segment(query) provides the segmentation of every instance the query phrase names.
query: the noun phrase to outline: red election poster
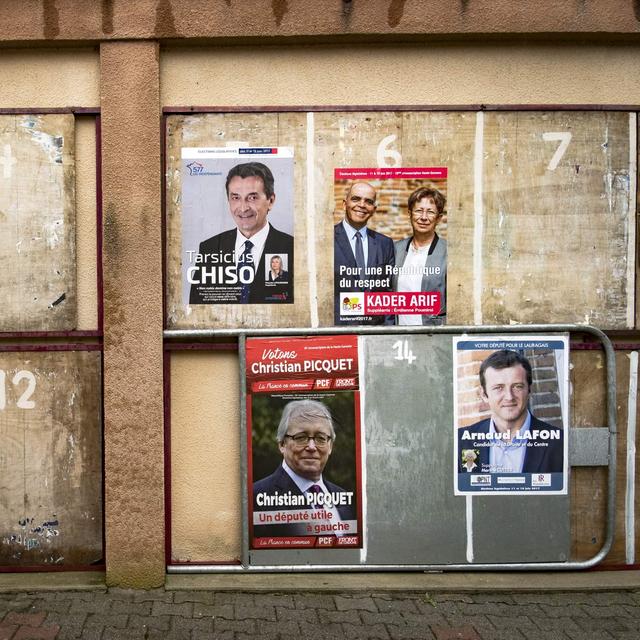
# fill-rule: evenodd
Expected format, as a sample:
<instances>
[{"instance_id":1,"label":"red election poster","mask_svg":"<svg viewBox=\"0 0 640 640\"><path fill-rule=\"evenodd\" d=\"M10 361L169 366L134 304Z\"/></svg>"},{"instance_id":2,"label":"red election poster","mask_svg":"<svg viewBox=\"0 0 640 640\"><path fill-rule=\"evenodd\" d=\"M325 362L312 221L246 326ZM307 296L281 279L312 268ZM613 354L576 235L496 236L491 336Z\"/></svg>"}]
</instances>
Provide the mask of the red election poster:
<instances>
[{"instance_id":1,"label":"red election poster","mask_svg":"<svg viewBox=\"0 0 640 640\"><path fill-rule=\"evenodd\" d=\"M250 543L251 549L290 548L357 548L362 546L361 466L358 357L357 336L338 335L303 338L255 338L246 341L248 472Z\"/></svg>"}]
</instances>

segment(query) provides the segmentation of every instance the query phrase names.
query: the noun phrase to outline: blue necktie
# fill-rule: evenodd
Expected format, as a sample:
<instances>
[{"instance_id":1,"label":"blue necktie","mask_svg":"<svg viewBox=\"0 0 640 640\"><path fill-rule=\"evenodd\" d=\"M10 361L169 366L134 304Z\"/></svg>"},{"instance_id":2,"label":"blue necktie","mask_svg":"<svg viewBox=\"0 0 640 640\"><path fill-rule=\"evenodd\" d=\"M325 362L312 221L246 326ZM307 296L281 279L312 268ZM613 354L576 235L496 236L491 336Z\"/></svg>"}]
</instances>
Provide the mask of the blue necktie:
<instances>
[{"instance_id":1,"label":"blue necktie","mask_svg":"<svg viewBox=\"0 0 640 640\"><path fill-rule=\"evenodd\" d=\"M255 278L255 266L251 257L251 251L254 245L250 240L246 240L244 244L245 248L238 261L238 267L249 267L252 271ZM251 282L249 283L242 284L240 302L244 304L248 303L251 284L254 278L251 278Z\"/></svg>"},{"instance_id":2,"label":"blue necktie","mask_svg":"<svg viewBox=\"0 0 640 640\"><path fill-rule=\"evenodd\" d=\"M365 262L364 255L362 238L360 232L358 231L355 236L355 252L356 264L360 272L361 277L365 267Z\"/></svg>"}]
</instances>

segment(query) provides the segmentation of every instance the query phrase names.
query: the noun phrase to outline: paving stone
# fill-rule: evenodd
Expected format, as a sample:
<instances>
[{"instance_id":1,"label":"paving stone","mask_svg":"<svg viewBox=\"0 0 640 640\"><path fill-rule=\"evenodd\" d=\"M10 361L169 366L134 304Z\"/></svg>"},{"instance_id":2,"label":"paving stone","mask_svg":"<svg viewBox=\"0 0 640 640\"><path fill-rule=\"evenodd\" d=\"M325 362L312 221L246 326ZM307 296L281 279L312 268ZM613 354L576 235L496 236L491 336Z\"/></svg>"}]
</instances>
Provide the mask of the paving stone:
<instances>
[{"instance_id":1,"label":"paving stone","mask_svg":"<svg viewBox=\"0 0 640 640\"><path fill-rule=\"evenodd\" d=\"M152 606L151 615L155 616L158 615L167 615L187 617L192 617L194 604L189 602L178 604L155 601Z\"/></svg>"},{"instance_id":2,"label":"paving stone","mask_svg":"<svg viewBox=\"0 0 640 640\"><path fill-rule=\"evenodd\" d=\"M215 596L215 592L209 591L194 591L192 592L186 591L184 592L175 592L173 601L177 604L189 602L213 605L214 604Z\"/></svg>"},{"instance_id":3,"label":"paving stone","mask_svg":"<svg viewBox=\"0 0 640 640\"><path fill-rule=\"evenodd\" d=\"M472 626L467 625L462 627L448 627L432 626L431 629L436 639L437 640L481 640L480 636Z\"/></svg>"},{"instance_id":4,"label":"paving stone","mask_svg":"<svg viewBox=\"0 0 640 640\"><path fill-rule=\"evenodd\" d=\"M215 593L214 604L250 605L254 604L254 598L253 594L249 593L225 592Z\"/></svg>"},{"instance_id":5,"label":"paving stone","mask_svg":"<svg viewBox=\"0 0 640 640\"><path fill-rule=\"evenodd\" d=\"M572 618L583 630L591 632L595 630L603 630L611 632L633 630L631 629L638 628L634 621L629 620L628 625L625 621L618 618L610 617L600 617L596 618L590 617L574 617Z\"/></svg>"},{"instance_id":6,"label":"paving stone","mask_svg":"<svg viewBox=\"0 0 640 640\"><path fill-rule=\"evenodd\" d=\"M573 619L569 617L545 617L541 616L533 619L535 623L540 629L545 631L554 630L568 630L566 629L580 630L581 627L575 623Z\"/></svg>"},{"instance_id":7,"label":"paving stone","mask_svg":"<svg viewBox=\"0 0 640 640\"><path fill-rule=\"evenodd\" d=\"M501 629L510 628L508 629L538 628L534 622L529 618L525 616L511 615L513 616L505 616L487 615L486 617L488 621L496 627L496 629Z\"/></svg>"},{"instance_id":8,"label":"paving stone","mask_svg":"<svg viewBox=\"0 0 640 640\"><path fill-rule=\"evenodd\" d=\"M608 592L590 592L590 598L595 604L608 606L616 604L637 604L637 603L632 592L620 591L612 591Z\"/></svg>"},{"instance_id":9,"label":"paving stone","mask_svg":"<svg viewBox=\"0 0 640 640\"><path fill-rule=\"evenodd\" d=\"M10 640L18 628L18 625L10 625L2 623L0 626L0 640Z\"/></svg>"},{"instance_id":10,"label":"paving stone","mask_svg":"<svg viewBox=\"0 0 640 640\"><path fill-rule=\"evenodd\" d=\"M634 606L622 605L626 613L625 615L632 618L640 618L640 606Z\"/></svg>"},{"instance_id":11,"label":"paving stone","mask_svg":"<svg viewBox=\"0 0 640 640\"><path fill-rule=\"evenodd\" d=\"M191 636L191 640L234 640L234 638L242 638L240 637L249 638L255 638L255 636L243 634L234 635L233 631L228 631L220 633L216 633L213 637L211 634L202 632L194 631ZM298 637L296 640L300 640Z\"/></svg>"},{"instance_id":12,"label":"paving stone","mask_svg":"<svg viewBox=\"0 0 640 640\"><path fill-rule=\"evenodd\" d=\"M223 618L219 618L214 621L214 629L216 636L220 632L230 631L240 633L254 634L256 631L256 624L254 620L227 620Z\"/></svg>"},{"instance_id":13,"label":"paving stone","mask_svg":"<svg viewBox=\"0 0 640 640\"><path fill-rule=\"evenodd\" d=\"M590 617L598 618L605 617L605 618L612 617L626 617L628 614L626 607L620 604L612 604L608 606L597 605L593 605L580 605L580 609L582 610L582 616L586 615Z\"/></svg>"},{"instance_id":14,"label":"paving stone","mask_svg":"<svg viewBox=\"0 0 640 640\"><path fill-rule=\"evenodd\" d=\"M155 589L153 590L136 590L133 597L133 602L158 602L156 601L168 603L173 602L174 592L166 591L163 589Z\"/></svg>"},{"instance_id":15,"label":"paving stone","mask_svg":"<svg viewBox=\"0 0 640 640\"><path fill-rule=\"evenodd\" d=\"M510 593L504 592L498 592L492 593L489 592L485 593L473 593L473 602L479 604L488 603L492 603L515 604L515 601Z\"/></svg>"},{"instance_id":16,"label":"paving stone","mask_svg":"<svg viewBox=\"0 0 640 640\"><path fill-rule=\"evenodd\" d=\"M418 613L419 610L414 599L394 599L391 597L378 597L374 596L373 599L377 607L378 611L382 612L391 611L398 611L402 612L406 611L411 612Z\"/></svg>"},{"instance_id":17,"label":"paving stone","mask_svg":"<svg viewBox=\"0 0 640 640\"><path fill-rule=\"evenodd\" d=\"M356 625L363 623L359 612L355 610L343 611L329 611L322 609L318 609L317 613L320 624L339 623L348 623ZM380 614L372 614L376 616Z\"/></svg>"},{"instance_id":18,"label":"paving stone","mask_svg":"<svg viewBox=\"0 0 640 640\"><path fill-rule=\"evenodd\" d=\"M436 611L422 614L416 614L409 612L405 612L401 613L401 618L407 626L435 625L448 626L447 619L440 613Z\"/></svg>"},{"instance_id":19,"label":"paving stone","mask_svg":"<svg viewBox=\"0 0 640 640\"><path fill-rule=\"evenodd\" d=\"M299 622L301 637L305 640L335 640L343 637L343 632L341 624L329 624L325 625L311 624L307 622Z\"/></svg>"},{"instance_id":20,"label":"paving stone","mask_svg":"<svg viewBox=\"0 0 640 640\"><path fill-rule=\"evenodd\" d=\"M354 609L375 612L379 611L372 597L352 597L338 596L335 596L335 605L338 610L347 610Z\"/></svg>"},{"instance_id":21,"label":"paving stone","mask_svg":"<svg viewBox=\"0 0 640 640\"><path fill-rule=\"evenodd\" d=\"M99 601L94 600L85 601L73 599L70 609L70 613L77 613L98 614L105 613L110 610L111 602Z\"/></svg>"},{"instance_id":22,"label":"paving stone","mask_svg":"<svg viewBox=\"0 0 640 640\"><path fill-rule=\"evenodd\" d=\"M155 629L150 629L146 640L191 640L192 636L192 632L188 630L172 631L162 631ZM218 640L218 634L214 637ZM210 633L208 637L211 637Z\"/></svg>"},{"instance_id":23,"label":"paving stone","mask_svg":"<svg viewBox=\"0 0 640 640\"><path fill-rule=\"evenodd\" d=\"M431 600L437 603L442 602L458 602L473 603L474 601L472 596L467 594L460 594L450 593L438 594L439 593L430 594L428 593L423 596L422 601Z\"/></svg>"},{"instance_id":24,"label":"paving stone","mask_svg":"<svg viewBox=\"0 0 640 640\"><path fill-rule=\"evenodd\" d=\"M114 587L108 589L106 596L108 599L126 601L133 601L135 597L139 590Z\"/></svg>"},{"instance_id":25,"label":"paving stone","mask_svg":"<svg viewBox=\"0 0 640 640\"><path fill-rule=\"evenodd\" d=\"M588 640L611 640L617 637L617 633L615 636L611 634L604 630L596 630L594 629L589 631L588 636ZM573 630L567 630L564 634L573 640L585 640L587 637L584 630L577 632Z\"/></svg>"},{"instance_id":26,"label":"paving stone","mask_svg":"<svg viewBox=\"0 0 640 640\"><path fill-rule=\"evenodd\" d=\"M509 617L515 615L522 615L522 609L525 607L533 607L536 614L542 613L537 605L521 605L507 604L495 602L480 603L467 604L465 603L456 605L461 614L470 616L483 615L504 616Z\"/></svg>"},{"instance_id":27,"label":"paving stone","mask_svg":"<svg viewBox=\"0 0 640 640\"><path fill-rule=\"evenodd\" d=\"M394 611L381 613L368 611L358 611L364 625L388 624L392 624L400 626L407 624L402 614L398 611ZM354 613L358 610L351 610L350 612Z\"/></svg>"},{"instance_id":28,"label":"paving stone","mask_svg":"<svg viewBox=\"0 0 640 640\"><path fill-rule=\"evenodd\" d=\"M102 640L144 640L148 635L145 629L123 629L108 627L103 630Z\"/></svg>"},{"instance_id":29,"label":"paving stone","mask_svg":"<svg viewBox=\"0 0 640 640\"><path fill-rule=\"evenodd\" d=\"M146 615L150 615L153 603L147 602L136 603L132 601L116 601L112 603L111 612L113 614L127 614Z\"/></svg>"},{"instance_id":30,"label":"paving stone","mask_svg":"<svg viewBox=\"0 0 640 640\"><path fill-rule=\"evenodd\" d=\"M300 630L298 624L292 621L282 622L260 621L256 624L257 632L254 636L246 633L236 634L238 637L243 636L247 638L260 638L260 640L278 640L284 636L293 637L300 640ZM217 633L215 638L218 638Z\"/></svg>"},{"instance_id":31,"label":"paving stone","mask_svg":"<svg viewBox=\"0 0 640 640\"><path fill-rule=\"evenodd\" d=\"M142 616L135 614L129 616L128 625L129 628L157 629L167 631L170 629L171 616L166 615L158 616Z\"/></svg>"},{"instance_id":32,"label":"paving stone","mask_svg":"<svg viewBox=\"0 0 640 640\"><path fill-rule=\"evenodd\" d=\"M97 628L83 629L82 633L80 637L83 640L100 640L102 635L103 629L102 627Z\"/></svg>"},{"instance_id":33,"label":"paving stone","mask_svg":"<svg viewBox=\"0 0 640 640\"><path fill-rule=\"evenodd\" d=\"M257 606L270 606L277 607L275 606L294 608L295 604L294 598L292 595L280 594L254 594L254 601ZM317 603L315 607L321 607ZM334 609L334 606L330 607Z\"/></svg>"},{"instance_id":34,"label":"paving stone","mask_svg":"<svg viewBox=\"0 0 640 640\"><path fill-rule=\"evenodd\" d=\"M284 607L276 607L277 621L283 621L292 620L298 622L318 623L318 615L315 609L291 609Z\"/></svg>"},{"instance_id":35,"label":"paving stone","mask_svg":"<svg viewBox=\"0 0 640 640\"><path fill-rule=\"evenodd\" d=\"M13 611L5 616L3 623L8 624L25 625L33 627L38 627L43 623L47 615L47 613L43 611L27 613L21 613Z\"/></svg>"},{"instance_id":36,"label":"paving stone","mask_svg":"<svg viewBox=\"0 0 640 640\"><path fill-rule=\"evenodd\" d=\"M54 640L58 634L60 627L57 625L35 627L25 625L19 626L12 640Z\"/></svg>"},{"instance_id":37,"label":"paving stone","mask_svg":"<svg viewBox=\"0 0 640 640\"><path fill-rule=\"evenodd\" d=\"M186 618L178 616L173 616L171 619L171 631L183 631L187 630L191 631L196 630L211 633L213 632L214 622L212 618L208 617L196 619L194 618Z\"/></svg>"},{"instance_id":38,"label":"paving stone","mask_svg":"<svg viewBox=\"0 0 640 640\"><path fill-rule=\"evenodd\" d=\"M89 614L85 622L85 627L105 627L109 626L119 628L123 628L127 626L128 616L121 614L116 615L106 614Z\"/></svg>"},{"instance_id":39,"label":"paving stone","mask_svg":"<svg viewBox=\"0 0 640 640\"><path fill-rule=\"evenodd\" d=\"M195 603L193 610L193 617L203 617L208 616L212 618L216 618L219 617L227 619L235 619L235 608L232 604L220 605L216 604L210 605Z\"/></svg>"},{"instance_id":40,"label":"paving stone","mask_svg":"<svg viewBox=\"0 0 640 640\"><path fill-rule=\"evenodd\" d=\"M427 614L437 611L443 615L457 615L461 612L462 603L454 601L436 601L430 600L428 601L418 600L414 602L420 613Z\"/></svg>"},{"instance_id":41,"label":"paving stone","mask_svg":"<svg viewBox=\"0 0 640 640\"><path fill-rule=\"evenodd\" d=\"M561 630L547 630L543 631L539 630L532 631L534 630L525 629L527 630L521 630L521 632L527 640L567 640L569 636L568 636Z\"/></svg>"},{"instance_id":42,"label":"paving stone","mask_svg":"<svg viewBox=\"0 0 640 640\"><path fill-rule=\"evenodd\" d=\"M43 624L57 624L63 627L76 627L81 628L84 624L88 616L86 613L73 613L49 612Z\"/></svg>"},{"instance_id":43,"label":"paving stone","mask_svg":"<svg viewBox=\"0 0 640 640\"><path fill-rule=\"evenodd\" d=\"M360 639L362 638L388 640L390 636L386 628L383 624L377 624L364 626L347 623L342 623L343 637L347 639Z\"/></svg>"},{"instance_id":44,"label":"paving stone","mask_svg":"<svg viewBox=\"0 0 640 640\"><path fill-rule=\"evenodd\" d=\"M387 625L387 629L390 637L393 640L435 640L435 636L432 632L429 627L426 626L421 628L392 625Z\"/></svg>"},{"instance_id":45,"label":"paving stone","mask_svg":"<svg viewBox=\"0 0 640 640\"><path fill-rule=\"evenodd\" d=\"M53 599L44 599L40 598L40 599L35 600L33 605L36 610L42 610L49 612L69 613L72 602L70 599L59 600Z\"/></svg>"},{"instance_id":46,"label":"paving stone","mask_svg":"<svg viewBox=\"0 0 640 640\"><path fill-rule=\"evenodd\" d=\"M299 594L294 596L295 607L300 609L309 608L319 609L320 608L327 610L336 610L336 604L333 596L320 594Z\"/></svg>"},{"instance_id":47,"label":"paving stone","mask_svg":"<svg viewBox=\"0 0 640 640\"><path fill-rule=\"evenodd\" d=\"M242 620L248 618L253 618L263 620L277 621L277 619L275 606L262 606L254 604L248 605L236 604L234 608L235 612L235 619Z\"/></svg>"},{"instance_id":48,"label":"paving stone","mask_svg":"<svg viewBox=\"0 0 640 640\"><path fill-rule=\"evenodd\" d=\"M541 611L540 617L553 618L571 616L585 617L585 612L583 608L586 605L578 604L567 604L562 606L539 604L538 605Z\"/></svg>"}]
</instances>

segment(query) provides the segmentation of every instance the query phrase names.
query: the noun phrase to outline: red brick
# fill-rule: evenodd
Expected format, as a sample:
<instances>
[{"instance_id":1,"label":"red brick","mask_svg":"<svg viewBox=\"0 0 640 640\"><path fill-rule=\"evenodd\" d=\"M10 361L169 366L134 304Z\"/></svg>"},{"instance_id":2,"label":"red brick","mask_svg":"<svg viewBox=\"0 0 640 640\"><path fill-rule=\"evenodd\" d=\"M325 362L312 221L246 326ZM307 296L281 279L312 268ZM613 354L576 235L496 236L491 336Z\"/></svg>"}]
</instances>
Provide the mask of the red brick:
<instances>
[{"instance_id":1,"label":"red brick","mask_svg":"<svg viewBox=\"0 0 640 640\"><path fill-rule=\"evenodd\" d=\"M10 640L17 629L19 625L11 625L3 623L0 623L0 640Z\"/></svg>"},{"instance_id":2,"label":"red brick","mask_svg":"<svg viewBox=\"0 0 640 640\"><path fill-rule=\"evenodd\" d=\"M473 627L469 625L459 627L445 627L433 626L432 630L437 640L482 640Z\"/></svg>"},{"instance_id":3,"label":"red brick","mask_svg":"<svg viewBox=\"0 0 640 640\"><path fill-rule=\"evenodd\" d=\"M4 622L9 624L26 625L32 627L37 627L41 625L46 617L47 613L45 612L21 613L12 611L5 616Z\"/></svg>"},{"instance_id":4,"label":"red brick","mask_svg":"<svg viewBox=\"0 0 640 640\"><path fill-rule=\"evenodd\" d=\"M16 633L12 640L54 640L60 630L59 625L49 625L51 626L37 627L21 626Z\"/></svg>"}]
</instances>

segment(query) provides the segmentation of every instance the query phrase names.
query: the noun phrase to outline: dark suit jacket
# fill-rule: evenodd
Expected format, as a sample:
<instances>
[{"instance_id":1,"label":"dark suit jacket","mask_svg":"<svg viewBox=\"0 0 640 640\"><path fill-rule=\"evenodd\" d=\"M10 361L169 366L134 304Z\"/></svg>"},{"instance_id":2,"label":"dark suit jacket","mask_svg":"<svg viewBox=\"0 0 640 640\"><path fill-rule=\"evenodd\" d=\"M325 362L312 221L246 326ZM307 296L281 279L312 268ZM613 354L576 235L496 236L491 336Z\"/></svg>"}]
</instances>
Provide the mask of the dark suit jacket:
<instances>
[{"instance_id":1,"label":"dark suit jacket","mask_svg":"<svg viewBox=\"0 0 640 640\"><path fill-rule=\"evenodd\" d=\"M282 270L278 276L274 280L272 277L271 271L269 268L267 271L267 282L288 282L289 278L289 272Z\"/></svg>"},{"instance_id":2,"label":"dark suit jacket","mask_svg":"<svg viewBox=\"0 0 640 640\"><path fill-rule=\"evenodd\" d=\"M274 473L258 481L253 483L253 513L263 511L277 511L301 509L307 508L302 506L258 506L255 499L260 492L270 495L291 493L298 496L302 495L296 484L287 473L282 466L279 466ZM316 534L309 534L305 524L292 523L284 524L253 525L253 537L284 536L307 536ZM351 505L335 505L342 520L356 520L355 491ZM324 484L331 493L345 493L344 489L330 482L323 478Z\"/></svg>"},{"instance_id":3,"label":"dark suit jacket","mask_svg":"<svg viewBox=\"0 0 640 640\"><path fill-rule=\"evenodd\" d=\"M253 282L250 286L248 303L294 303L293 290L294 239L291 235L276 230L273 226L269 225L269 232L263 249L263 253L255 267L255 274ZM205 292L220 292L220 303L239 303L241 296L241 285L209 284L191 284L189 304L209 304L218 302L205 301ZM232 255L235 249L236 228L215 235L199 244L199 254L221 254ZM274 282L267 285L264 260L264 254L288 254L289 278L287 282ZM194 279L199 280L200 269L196 269L194 273ZM215 266L210 263L201 263L208 267Z\"/></svg>"},{"instance_id":4,"label":"dark suit jacket","mask_svg":"<svg viewBox=\"0 0 640 640\"><path fill-rule=\"evenodd\" d=\"M531 441L527 443L522 473L550 473L563 471L563 461L564 449L563 445L564 429L560 429L560 438L556 440L536 440L538 444L546 442L548 446L535 446ZM475 449L479 451L479 457L476 461L478 468L473 471L477 473L487 472L490 462L490 446L478 446L478 444L486 444L494 441L479 439L462 439L463 433L467 432L471 434L488 434L490 427L490 419L486 419L468 427L458 429L458 472L464 471L460 453L464 449ZM557 428L532 416L529 431L545 429L557 430Z\"/></svg>"},{"instance_id":5,"label":"dark suit jacket","mask_svg":"<svg viewBox=\"0 0 640 640\"><path fill-rule=\"evenodd\" d=\"M356 287L353 283L357 278L353 276L340 275L340 266L357 268L351 245L341 221L334 228L334 323L338 325L351 324L348 318L340 318L341 293L346 292L364 290L360 287ZM394 266L394 245L391 238L367 228L368 248L367 267ZM365 324L376 325L383 324L390 325L394 324L394 316L367 316L353 318L354 324ZM383 275L363 275L362 278L373 279L382 279L388 276L384 272ZM375 291L391 291L391 279L389 275L389 286L376 288ZM346 286L340 286L340 280L347 280ZM367 291L373 291L370 287Z\"/></svg>"}]
</instances>

